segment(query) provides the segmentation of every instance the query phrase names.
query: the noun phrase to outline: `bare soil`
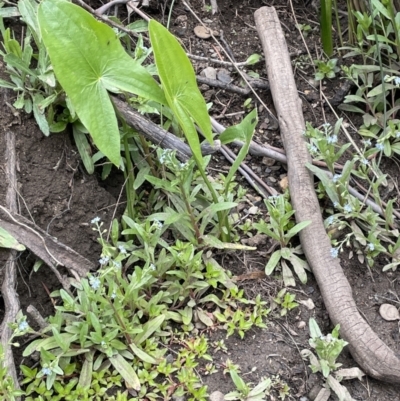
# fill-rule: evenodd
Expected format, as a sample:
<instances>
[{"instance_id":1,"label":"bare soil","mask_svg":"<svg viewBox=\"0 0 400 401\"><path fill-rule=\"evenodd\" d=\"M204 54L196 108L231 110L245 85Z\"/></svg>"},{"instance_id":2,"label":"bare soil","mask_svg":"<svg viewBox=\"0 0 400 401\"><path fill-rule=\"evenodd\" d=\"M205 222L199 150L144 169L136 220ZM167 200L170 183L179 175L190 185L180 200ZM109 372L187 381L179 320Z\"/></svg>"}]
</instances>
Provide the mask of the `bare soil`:
<instances>
[{"instance_id":1,"label":"bare soil","mask_svg":"<svg viewBox=\"0 0 400 401\"><path fill-rule=\"evenodd\" d=\"M92 217L99 216L106 222L110 222L114 214L119 217L124 206L116 207L121 187L121 178L117 171L104 183L97 175L88 176L81 162L70 132L44 137L31 117L17 112L11 106L15 94L2 90L0 94L0 154L4 149L4 133L10 129L17 138L18 166L18 192L20 213L73 249L94 262L99 258L101 249L89 224ZM280 318L277 310L271 313L267 330L253 330L242 340L235 336L225 339L228 350L227 354L220 351L213 353L214 360L219 368L217 373L202 378L209 387L209 393L218 390L226 393L234 389L229 376L223 374L223 367L227 358L240 365L246 381L256 384L262 376L278 375L290 385L290 400L311 399L322 382L321 376L312 374L300 355L300 350L308 347L309 332L307 326L300 328L311 316L316 318L323 332L331 331L332 327L313 277L309 275L309 282L292 289L298 300L312 299L316 308L311 310L302 305L290 312L287 318ZM399 272L381 273L384 260L378 260L371 272L355 258L349 259L349 253L340 255L343 268L352 286L355 299L362 314L376 332L396 353L400 354L399 322L385 322L377 312L381 303L388 302L398 306L400 291ZM205 7L203 0L192 0L191 7L208 27L222 32L237 61L243 61L253 53L263 54L252 18L254 11L266 3L260 0L218 0L219 12L213 16ZM35 274L32 269L34 258L27 251L18 257L18 290L22 310L32 303L45 317L53 313L53 305L49 293L61 285L45 265ZM263 271L266 261L262 253L268 245L259 246L258 252L221 255L221 263L241 278L240 282L250 297L260 293L266 301L271 301L283 284L272 277L256 278L254 272ZM180 1L176 1L172 13L171 28L181 40L187 51L193 55L219 57L222 52L212 40L198 39L192 30L199 23ZM327 121L334 123L335 117L320 99L319 90L315 89L312 67L306 65L299 69L299 58L295 56L296 78L306 120L317 126ZM243 104L247 97L224 90L201 85L207 101L214 102L211 114L226 126L237 123L243 116ZM354 380L345 383L355 400L388 401L400 401L400 391L396 386L384 384L365 377L362 381ZM284 29L290 52L306 52L298 33L290 6L286 1L277 0L268 5L276 7ZM247 163L266 182L280 191L279 182L286 173L285 167L277 162L270 166L261 158L248 156ZM265 110L261 110L256 135L257 141L282 148L279 132ZM318 26L316 10L300 1L296 1L294 8L298 23L309 23L313 29ZM152 0L146 12L165 23L169 12L169 4ZM339 78L321 83L327 98L333 98L343 83ZM399 168L392 160L384 160L383 171L391 176L397 186L399 182ZM317 58L320 47L318 30L306 39L313 58ZM229 170L229 163L219 154L213 156L215 169ZM4 169L0 168L0 204L4 205L5 189ZM339 360L346 367L357 366L349 354L345 350ZM249 68L266 80L265 61ZM196 70L199 74L207 67L221 68L206 62L193 61ZM257 91L272 111L273 107L268 90ZM224 334L218 331L210 333L211 341L223 338ZM235 84L241 83L233 71L229 71ZM5 310L0 297L0 319ZM396 197L399 208L399 196L394 190L389 197ZM0 155L0 166L5 155ZM22 361L17 353L18 365ZM0 252L1 262L5 254Z\"/></svg>"}]
</instances>

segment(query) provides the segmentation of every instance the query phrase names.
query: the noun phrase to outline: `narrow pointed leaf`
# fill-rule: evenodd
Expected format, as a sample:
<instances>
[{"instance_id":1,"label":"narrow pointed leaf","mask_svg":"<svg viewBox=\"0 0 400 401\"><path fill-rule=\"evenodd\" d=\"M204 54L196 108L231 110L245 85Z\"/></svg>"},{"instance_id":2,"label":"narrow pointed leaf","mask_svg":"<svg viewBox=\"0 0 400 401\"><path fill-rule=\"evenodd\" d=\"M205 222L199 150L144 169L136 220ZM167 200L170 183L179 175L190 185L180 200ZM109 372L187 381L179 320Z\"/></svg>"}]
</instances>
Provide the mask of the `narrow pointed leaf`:
<instances>
[{"instance_id":1,"label":"narrow pointed leaf","mask_svg":"<svg viewBox=\"0 0 400 401\"><path fill-rule=\"evenodd\" d=\"M194 155L201 161L202 158L199 138L193 122L197 124L208 141L212 144L212 136L210 120L208 114L206 104L198 88L193 68L184 51L174 36L164 27L153 19L149 23L149 31L155 59L160 79L169 105L183 130Z\"/></svg>"}]
</instances>

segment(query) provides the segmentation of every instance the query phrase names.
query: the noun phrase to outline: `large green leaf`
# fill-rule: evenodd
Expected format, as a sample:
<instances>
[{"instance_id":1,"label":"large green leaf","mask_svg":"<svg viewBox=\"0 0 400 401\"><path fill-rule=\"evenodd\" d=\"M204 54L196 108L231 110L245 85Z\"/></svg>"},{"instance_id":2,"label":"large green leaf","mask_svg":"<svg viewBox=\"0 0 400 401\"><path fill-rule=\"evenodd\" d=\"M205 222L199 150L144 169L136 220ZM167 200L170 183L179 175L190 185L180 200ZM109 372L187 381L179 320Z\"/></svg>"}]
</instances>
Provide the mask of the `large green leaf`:
<instances>
[{"instance_id":1,"label":"large green leaf","mask_svg":"<svg viewBox=\"0 0 400 401\"><path fill-rule=\"evenodd\" d=\"M212 144L212 138L211 125L207 110L206 104L198 88L193 68L184 51L177 40L169 31L156 21L151 20L149 24L149 31L155 59L159 75L169 106L174 113L187 139L193 153L198 160L201 160L201 151L199 138L195 127L193 121L197 124L208 141Z\"/></svg>"},{"instance_id":2,"label":"large green leaf","mask_svg":"<svg viewBox=\"0 0 400 401\"><path fill-rule=\"evenodd\" d=\"M38 18L43 41L47 49L57 78L70 99L80 119L90 133L99 150L111 160L115 165L119 165L120 159L120 139L115 112L107 91L126 91L166 105L165 97L161 89L145 68L131 58L124 50L115 32L108 26L98 21L82 8L63 0L44 0L39 7Z\"/></svg>"}]
</instances>

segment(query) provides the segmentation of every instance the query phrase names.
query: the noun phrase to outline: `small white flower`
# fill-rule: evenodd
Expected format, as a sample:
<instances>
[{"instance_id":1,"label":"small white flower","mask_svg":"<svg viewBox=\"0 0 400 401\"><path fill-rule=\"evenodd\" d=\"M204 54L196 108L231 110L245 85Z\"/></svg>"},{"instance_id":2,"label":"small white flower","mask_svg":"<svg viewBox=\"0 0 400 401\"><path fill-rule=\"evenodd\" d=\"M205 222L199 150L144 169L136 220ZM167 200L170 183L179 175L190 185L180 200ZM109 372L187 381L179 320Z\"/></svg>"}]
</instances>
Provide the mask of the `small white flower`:
<instances>
[{"instance_id":1,"label":"small white flower","mask_svg":"<svg viewBox=\"0 0 400 401\"><path fill-rule=\"evenodd\" d=\"M25 321L21 321L18 326L18 330L21 332L22 332L28 329L29 327L28 323Z\"/></svg>"},{"instance_id":2,"label":"small white flower","mask_svg":"<svg viewBox=\"0 0 400 401\"><path fill-rule=\"evenodd\" d=\"M378 143L377 142L376 147L379 151L383 151L384 149L384 144L382 143Z\"/></svg>"},{"instance_id":3,"label":"small white flower","mask_svg":"<svg viewBox=\"0 0 400 401\"><path fill-rule=\"evenodd\" d=\"M339 203L335 201L333 204L333 205L336 209L339 205Z\"/></svg>"},{"instance_id":4,"label":"small white flower","mask_svg":"<svg viewBox=\"0 0 400 401\"><path fill-rule=\"evenodd\" d=\"M109 261L109 257L107 256L103 256L99 261L100 264L102 265L106 265Z\"/></svg>"},{"instance_id":5,"label":"small white flower","mask_svg":"<svg viewBox=\"0 0 400 401\"><path fill-rule=\"evenodd\" d=\"M368 147L369 146L371 146L371 140L367 139L369 140L365 140L363 141L364 145Z\"/></svg>"},{"instance_id":6,"label":"small white flower","mask_svg":"<svg viewBox=\"0 0 400 401\"><path fill-rule=\"evenodd\" d=\"M329 136L327 139L328 144L332 144L336 143L338 139L337 136L338 135L332 135L334 136Z\"/></svg>"},{"instance_id":7,"label":"small white flower","mask_svg":"<svg viewBox=\"0 0 400 401\"><path fill-rule=\"evenodd\" d=\"M156 266L152 263L151 265L150 263L150 270L155 271L156 270Z\"/></svg>"},{"instance_id":8,"label":"small white flower","mask_svg":"<svg viewBox=\"0 0 400 401\"><path fill-rule=\"evenodd\" d=\"M400 138L400 131L397 131L395 134L395 136L396 138Z\"/></svg>"},{"instance_id":9,"label":"small white flower","mask_svg":"<svg viewBox=\"0 0 400 401\"><path fill-rule=\"evenodd\" d=\"M100 282L99 278L95 277L90 277L89 279L89 283L92 288L92 289L97 290L100 286L101 282Z\"/></svg>"},{"instance_id":10,"label":"small white flower","mask_svg":"<svg viewBox=\"0 0 400 401\"><path fill-rule=\"evenodd\" d=\"M309 146L309 148L310 152L315 153L319 152L318 151L318 148L314 145L313 145Z\"/></svg>"},{"instance_id":11,"label":"small white flower","mask_svg":"<svg viewBox=\"0 0 400 401\"><path fill-rule=\"evenodd\" d=\"M332 225L334 221L334 216L330 216L327 220L327 224L330 225Z\"/></svg>"},{"instance_id":12,"label":"small white flower","mask_svg":"<svg viewBox=\"0 0 400 401\"><path fill-rule=\"evenodd\" d=\"M373 243L369 243L367 247L368 247L369 251L374 251L375 247Z\"/></svg>"},{"instance_id":13,"label":"small white flower","mask_svg":"<svg viewBox=\"0 0 400 401\"><path fill-rule=\"evenodd\" d=\"M122 265L121 262L117 261L113 261L113 264L114 268L119 269L117 270L121 269Z\"/></svg>"},{"instance_id":14,"label":"small white flower","mask_svg":"<svg viewBox=\"0 0 400 401\"><path fill-rule=\"evenodd\" d=\"M119 245L118 248L122 254L126 254L127 252L124 246L123 245Z\"/></svg>"},{"instance_id":15,"label":"small white flower","mask_svg":"<svg viewBox=\"0 0 400 401\"><path fill-rule=\"evenodd\" d=\"M351 205L348 203L344 206L344 211L347 213L353 212L351 211L353 210Z\"/></svg>"},{"instance_id":16,"label":"small white flower","mask_svg":"<svg viewBox=\"0 0 400 401\"><path fill-rule=\"evenodd\" d=\"M369 163L369 162L366 158L362 158L364 159L361 159L361 163L364 165L368 165Z\"/></svg>"},{"instance_id":17,"label":"small white flower","mask_svg":"<svg viewBox=\"0 0 400 401\"><path fill-rule=\"evenodd\" d=\"M42 368L41 373L42 371L42 374L46 376L51 374L52 372L53 371L49 368L47 367L43 367L45 368Z\"/></svg>"},{"instance_id":18,"label":"small white flower","mask_svg":"<svg viewBox=\"0 0 400 401\"><path fill-rule=\"evenodd\" d=\"M116 298L116 293L114 290L112 294L111 293L111 298L114 299Z\"/></svg>"},{"instance_id":19,"label":"small white flower","mask_svg":"<svg viewBox=\"0 0 400 401\"><path fill-rule=\"evenodd\" d=\"M159 220L155 219L153 222L153 223L155 226L157 230L161 230L163 226L163 222L162 224Z\"/></svg>"},{"instance_id":20,"label":"small white flower","mask_svg":"<svg viewBox=\"0 0 400 401\"><path fill-rule=\"evenodd\" d=\"M336 174L332 177L334 178L332 179L335 184L342 176L342 174Z\"/></svg>"},{"instance_id":21,"label":"small white flower","mask_svg":"<svg viewBox=\"0 0 400 401\"><path fill-rule=\"evenodd\" d=\"M91 224L95 224L99 222L100 222L101 218L100 220L100 217L97 216L95 217L91 220Z\"/></svg>"},{"instance_id":22,"label":"small white flower","mask_svg":"<svg viewBox=\"0 0 400 401\"><path fill-rule=\"evenodd\" d=\"M393 81L396 86L400 86L400 77L395 77Z\"/></svg>"},{"instance_id":23,"label":"small white flower","mask_svg":"<svg viewBox=\"0 0 400 401\"><path fill-rule=\"evenodd\" d=\"M331 248L330 252L331 256L331 257L336 258L338 257L338 254L339 252L337 248Z\"/></svg>"}]
</instances>

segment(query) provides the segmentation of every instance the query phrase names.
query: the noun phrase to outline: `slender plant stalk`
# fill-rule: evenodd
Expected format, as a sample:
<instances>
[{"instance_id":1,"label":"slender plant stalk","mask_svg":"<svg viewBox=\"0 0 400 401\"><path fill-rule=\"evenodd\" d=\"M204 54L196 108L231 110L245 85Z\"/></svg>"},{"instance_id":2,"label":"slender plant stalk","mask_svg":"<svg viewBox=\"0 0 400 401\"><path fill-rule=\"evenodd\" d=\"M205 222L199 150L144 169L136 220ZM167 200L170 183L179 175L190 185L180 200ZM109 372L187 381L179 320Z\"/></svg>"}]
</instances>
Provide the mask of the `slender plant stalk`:
<instances>
[{"instance_id":1,"label":"slender plant stalk","mask_svg":"<svg viewBox=\"0 0 400 401\"><path fill-rule=\"evenodd\" d=\"M321 15L320 22L321 38L325 54L329 57L333 54L332 26L332 0L321 0Z\"/></svg>"},{"instance_id":2,"label":"slender plant stalk","mask_svg":"<svg viewBox=\"0 0 400 401\"><path fill-rule=\"evenodd\" d=\"M124 174L126 181L127 207L128 215L133 220L135 216L134 205L136 195L134 189L134 181L133 166L130 154L129 147L129 142L126 134L124 137L124 143L125 161L126 165L125 167Z\"/></svg>"},{"instance_id":3,"label":"slender plant stalk","mask_svg":"<svg viewBox=\"0 0 400 401\"><path fill-rule=\"evenodd\" d=\"M182 181L180 181L179 184L180 189L185 205L185 206L190 217L191 222L195 233L196 238L199 244L202 242L201 234L198 227L193 214L193 210L189 202L188 201L187 195L184 188Z\"/></svg>"},{"instance_id":4,"label":"slender plant stalk","mask_svg":"<svg viewBox=\"0 0 400 401\"><path fill-rule=\"evenodd\" d=\"M221 233L221 237L222 241L226 242L230 242L230 236L229 223L227 217L221 211L217 212L219 228ZM210 192L213 200L213 204L219 204L218 197L211 183L208 179L203 168L201 161L196 157L193 152L193 157L200 173ZM225 232L224 227L226 230Z\"/></svg>"}]
</instances>

